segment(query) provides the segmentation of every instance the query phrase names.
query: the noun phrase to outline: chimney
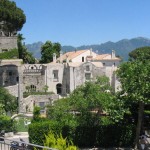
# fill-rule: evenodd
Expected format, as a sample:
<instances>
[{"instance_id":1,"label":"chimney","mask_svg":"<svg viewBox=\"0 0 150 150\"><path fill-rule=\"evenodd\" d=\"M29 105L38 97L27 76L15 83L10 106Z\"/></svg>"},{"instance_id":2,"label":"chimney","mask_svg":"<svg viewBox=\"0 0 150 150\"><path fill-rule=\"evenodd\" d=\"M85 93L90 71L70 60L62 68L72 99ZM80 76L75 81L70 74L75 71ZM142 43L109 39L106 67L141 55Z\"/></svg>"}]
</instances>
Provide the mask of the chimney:
<instances>
[{"instance_id":1,"label":"chimney","mask_svg":"<svg viewBox=\"0 0 150 150\"><path fill-rule=\"evenodd\" d=\"M53 53L53 62L56 62L56 53Z\"/></svg>"},{"instance_id":2,"label":"chimney","mask_svg":"<svg viewBox=\"0 0 150 150\"><path fill-rule=\"evenodd\" d=\"M92 56L92 48L90 48L90 56Z\"/></svg>"},{"instance_id":3,"label":"chimney","mask_svg":"<svg viewBox=\"0 0 150 150\"><path fill-rule=\"evenodd\" d=\"M115 54L115 50L112 50L111 58L114 59L116 57Z\"/></svg>"},{"instance_id":4,"label":"chimney","mask_svg":"<svg viewBox=\"0 0 150 150\"><path fill-rule=\"evenodd\" d=\"M68 56L69 57L67 53L66 58L66 63L70 63L69 62Z\"/></svg>"},{"instance_id":5,"label":"chimney","mask_svg":"<svg viewBox=\"0 0 150 150\"><path fill-rule=\"evenodd\" d=\"M60 63L62 63L62 55L63 55L62 51L60 51Z\"/></svg>"}]
</instances>

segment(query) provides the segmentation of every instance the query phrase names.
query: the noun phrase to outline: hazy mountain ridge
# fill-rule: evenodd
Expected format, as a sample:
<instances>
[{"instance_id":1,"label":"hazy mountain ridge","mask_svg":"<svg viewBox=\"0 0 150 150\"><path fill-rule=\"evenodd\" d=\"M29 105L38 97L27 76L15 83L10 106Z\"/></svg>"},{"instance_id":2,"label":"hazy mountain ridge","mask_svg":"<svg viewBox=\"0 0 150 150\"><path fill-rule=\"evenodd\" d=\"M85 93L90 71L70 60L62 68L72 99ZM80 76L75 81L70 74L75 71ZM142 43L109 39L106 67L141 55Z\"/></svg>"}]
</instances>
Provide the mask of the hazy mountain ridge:
<instances>
[{"instance_id":1,"label":"hazy mountain ridge","mask_svg":"<svg viewBox=\"0 0 150 150\"><path fill-rule=\"evenodd\" d=\"M136 37L138 38L127 39L123 39L117 42L113 42L109 41L104 43L91 45L83 45L78 47L68 46L62 46L62 51L65 52L77 50L87 49L92 48L93 50L94 51L100 54L107 53L111 53L112 50L114 50L116 51L116 55L122 56L124 60L127 60L128 58L128 53L135 49L139 47L150 46L150 39L142 37ZM40 55L41 47L44 43L40 42L36 42L38 43L28 44L26 45L27 49L33 53L36 58L40 58L41 54Z\"/></svg>"}]
</instances>

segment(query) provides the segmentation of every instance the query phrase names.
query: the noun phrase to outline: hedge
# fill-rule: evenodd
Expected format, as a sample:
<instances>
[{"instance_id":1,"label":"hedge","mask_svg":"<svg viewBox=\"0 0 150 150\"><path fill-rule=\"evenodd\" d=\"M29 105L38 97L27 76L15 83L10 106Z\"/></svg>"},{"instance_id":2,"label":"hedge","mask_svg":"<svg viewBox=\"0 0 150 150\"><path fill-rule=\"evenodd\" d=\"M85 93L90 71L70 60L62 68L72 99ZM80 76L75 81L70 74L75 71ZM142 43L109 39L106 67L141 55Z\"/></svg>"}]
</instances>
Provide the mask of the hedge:
<instances>
[{"instance_id":1,"label":"hedge","mask_svg":"<svg viewBox=\"0 0 150 150\"><path fill-rule=\"evenodd\" d=\"M61 131L61 126L56 122L46 121L43 121L39 122L34 122L30 124L28 129L29 137L29 142L34 144L43 145L43 141L45 140L45 134L47 135L50 130L55 131L57 131L58 135Z\"/></svg>"},{"instance_id":2,"label":"hedge","mask_svg":"<svg viewBox=\"0 0 150 150\"><path fill-rule=\"evenodd\" d=\"M10 132L15 131L14 122L12 121L10 117L6 116L0 116L0 131L5 130L5 132Z\"/></svg>"},{"instance_id":3,"label":"hedge","mask_svg":"<svg viewBox=\"0 0 150 150\"><path fill-rule=\"evenodd\" d=\"M60 124L48 121L45 122L37 123L39 122L32 123L29 127L29 141L32 143L36 144L43 145L43 141L45 140L45 134L48 134L48 130L49 132L51 130L57 134L62 133L62 134L64 138L67 137L67 138L72 140L75 145L79 147L94 147L92 146L101 147L106 147L104 148L113 147L131 147L133 144L134 139L135 135L135 126L131 124L126 125L116 124L104 126L88 127L90 126L79 126L75 128L68 126L61 127Z\"/></svg>"}]
</instances>

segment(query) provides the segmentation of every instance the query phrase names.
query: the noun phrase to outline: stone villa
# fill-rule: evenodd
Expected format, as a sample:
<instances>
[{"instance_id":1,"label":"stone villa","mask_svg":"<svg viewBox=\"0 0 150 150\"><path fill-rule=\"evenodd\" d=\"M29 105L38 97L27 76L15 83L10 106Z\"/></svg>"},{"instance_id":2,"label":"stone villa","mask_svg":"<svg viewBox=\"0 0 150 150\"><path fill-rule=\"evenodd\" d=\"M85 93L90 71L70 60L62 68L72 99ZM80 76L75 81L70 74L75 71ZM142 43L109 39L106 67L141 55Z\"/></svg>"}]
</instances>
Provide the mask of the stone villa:
<instances>
[{"instance_id":1,"label":"stone villa","mask_svg":"<svg viewBox=\"0 0 150 150\"><path fill-rule=\"evenodd\" d=\"M70 93L80 85L84 84L85 81L96 80L96 77L99 76L105 75L109 77L111 86L117 91L117 89L120 85L114 73L120 63L120 59L115 56L115 50L110 54L103 54L99 55L92 51L92 49L88 49L86 50L81 50L69 52L65 53L58 58L57 59L55 53L53 56L53 62L46 64L22 64L22 60L18 59L6 60L0 60L0 85L8 89L10 93L17 97L19 104L19 112L26 112L26 107L28 107L28 110L32 112L33 110L33 105L38 105L42 107L51 102L58 99L60 95L65 96ZM48 86L48 91L55 93L51 95L31 95L23 99L23 93L28 91L28 89L35 92L38 91L43 91L44 85ZM11 44L11 46L16 47L16 45ZM2 44L0 47L2 53ZM7 46L9 47L9 43Z\"/></svg>"},{"instance_id":2,"label":"stone villa","mask_svg":"<svg viewBox=\"0 0 150 150\"><path fill-rule=\"evenodd\" d=\"M17 59L9 60L1 60L0 65L0 86L4 86L6 88L15 96L19 99L20 109L21 112L24 112L27 105L29 105L30 111L32 111L34 103L39 104L37 105L43 106L49 102L49 100L58 99L58 95L62 95L65 96L74 90L78 86L82 84L86 81L93 80L98 76L106 75L110 79L110 83L116 91L119 84L114 73L121 60L115 56L115 52L113 50L111 54L106 54L98 55L90 50L81 50L79 51L69 52L60 56L57 60L54 53L53 62L48 64L22 64L22 60ZM27 87L30 87L30 91L43 91L44 85L48 85L48 91L55 93L51 95L32 96L32 95L26 98L23 98L23 92L27 92Z\"/></svg>"}]
</instances>

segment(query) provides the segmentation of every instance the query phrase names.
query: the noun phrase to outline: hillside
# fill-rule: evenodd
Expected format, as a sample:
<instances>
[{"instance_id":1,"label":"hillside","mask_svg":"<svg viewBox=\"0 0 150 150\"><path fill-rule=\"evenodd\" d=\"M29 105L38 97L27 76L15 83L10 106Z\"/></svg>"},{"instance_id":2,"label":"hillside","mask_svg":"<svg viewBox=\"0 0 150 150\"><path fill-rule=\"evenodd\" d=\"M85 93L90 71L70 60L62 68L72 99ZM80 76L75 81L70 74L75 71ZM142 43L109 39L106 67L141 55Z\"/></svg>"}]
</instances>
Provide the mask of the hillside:
<instances>
[{"instance_id":1,"label":"hillside","mask_svg":"<svg viewBox=\"0 0 150 150\"><path fill-rule=\"evenodd\" d=\"M150 46L150 39L142 37L138 37L136 38L128 39L124 39L117 42L113 42L109 41L105 43L93 45L85 45L77 47L69 46L62 46L62 50L63 52L72 51L76 49L79 50L83 49L87 49L92 48L93 50L94 51L100 54L107 53L111 53L111 50L115 50L117 55L121 56L124 60L127 60L128 58L128 53L135 49L139 47L148 46ZM33 53L36 58L40 58L40 51L41 45L44 43L40 42L36 42L38 43L28 44L25 46Z\"/></svg>"}]
</instances>

